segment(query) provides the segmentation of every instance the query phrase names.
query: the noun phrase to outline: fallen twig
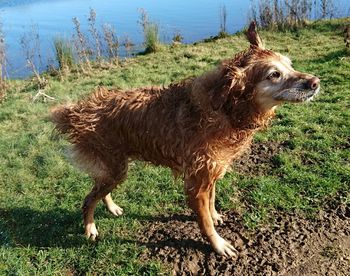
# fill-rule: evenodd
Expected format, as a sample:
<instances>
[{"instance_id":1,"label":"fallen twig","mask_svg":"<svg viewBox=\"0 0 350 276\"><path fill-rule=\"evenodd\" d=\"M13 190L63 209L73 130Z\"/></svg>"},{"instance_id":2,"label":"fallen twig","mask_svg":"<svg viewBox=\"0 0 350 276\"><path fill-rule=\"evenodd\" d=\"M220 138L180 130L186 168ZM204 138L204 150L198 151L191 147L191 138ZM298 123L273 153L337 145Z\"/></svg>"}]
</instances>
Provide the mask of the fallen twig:
<instances>
[{"instance_id":1,"label":"fallen twig","mask_svg":"<svg viewBox=\"0 0 350 276\"><path fill-rule=\"evenodd\" d=\"M55 98L46 94L40 90L39 90L37 94L33 97L32 101L34 102L38 100L41 96L42 97L44 98L44 102L47 98L47 100L52 100L50 101L56 100Z\"/></svg>"}]
</instances>

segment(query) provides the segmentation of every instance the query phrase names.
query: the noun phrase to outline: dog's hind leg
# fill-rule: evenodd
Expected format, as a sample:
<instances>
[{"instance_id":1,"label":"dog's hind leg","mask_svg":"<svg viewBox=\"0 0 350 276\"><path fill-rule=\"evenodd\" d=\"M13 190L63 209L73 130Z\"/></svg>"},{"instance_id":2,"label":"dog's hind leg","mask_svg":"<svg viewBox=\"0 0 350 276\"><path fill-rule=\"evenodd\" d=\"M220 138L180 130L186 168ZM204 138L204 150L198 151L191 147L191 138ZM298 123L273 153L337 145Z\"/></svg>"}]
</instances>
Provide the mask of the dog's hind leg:
<instances>
[{"instance_id":1,"label":"dog's hind leg","mask_svg":"<svg viewBox=\"0 0 350 276\"><path fill-rule=\"evenodd\" d=\"M209 241L211 245L217 253L229 257L233 257L237 255L237 252L233 246L219 235L215 230L213 220L210 213L210 191L205 189L202 190L201 188L203 181L210 181L207 179L201 179L193 176L185 180L186 192L188 196L188 202L190 207L194 210L197 215L198 222L202 233Z\"/></svg>"},{"instance_id":2,"label":"dog's hind leg","mask_svg":"<svg viewBox=\"0 0 350 276\"><path fill-rule=\"evenodd\" d=\"M83 216L85 231L86 236L94 241L98 235L98 234L94 220L94 211L98 202L103 198L108 208L111 208L110 211L117 212L117 211L121 212L121 208L114 203L110 195L111 191L126 178L127 170L127 162L125 159L123 162L117 163L119 164L113 168L113 173L104 172L94 177L95 184L92 190L86 197L84 201L83 208Z\"/></svg>"},{"instance_id":3,"label":"dog's hind leg","mask_svg":"<svg viewBox=\"0 0 350 276\"><path fill-rule=\"evenodd\" d=\"M211 188L210 192L209 205L210 213L214 223L214 225L222 224L223 222L223 215L219 214L216 209L215 206L215 183L214 183Z\"/></svg>"},{"instance_id":4,"label":"dog's hind leg","mask_svg":"<svg viewBox=\"0 0 350 276\"><path fill-rule=\"evenodd\" d=\"M116 216L119 216L123 214L123 209L116 204L114 202L112 198L110 193L108 193L103 199L104 204L108 207L107 208L110 212L112 214Z\"/></svg>"}]
</instances>

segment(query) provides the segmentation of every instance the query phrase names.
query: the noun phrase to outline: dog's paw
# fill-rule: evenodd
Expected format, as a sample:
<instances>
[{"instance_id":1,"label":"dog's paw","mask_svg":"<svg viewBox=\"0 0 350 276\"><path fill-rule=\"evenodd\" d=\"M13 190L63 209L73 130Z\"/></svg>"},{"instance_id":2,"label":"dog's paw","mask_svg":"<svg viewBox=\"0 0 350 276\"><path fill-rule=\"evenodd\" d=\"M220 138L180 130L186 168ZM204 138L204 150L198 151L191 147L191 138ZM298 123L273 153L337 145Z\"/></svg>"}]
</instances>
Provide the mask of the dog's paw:
<instances>
[{"instance_id":1,"label":"dog's paw","mask_svg":"<svg viewBox=\"0 0 350 276\"><path fill-rule=\"evenodd\" d=\"M109 204L107 207L110 213L114 215L115 216L121 216L123 213L123 209L114 203L113 204Z\"/></svg>"},{"instance_id":2,"label":"dog's paw","mask_svg":"<svg viewBox=\"0 0 350 276\"><path fill-rule=\"evenodd\" d=\"M220 214L216 211L211 214L211 215L214 225L219 225L223 224L223 218L224 216Z\"/></svg>"},{"instance_id":3,"label":"dog's paw","mask_svg":"<svg viewBox=\"0 0 350 276\"><path fill-rule=\"evenodd\" d=\"M218 236L215 242L215 244L213 244L214 250L221 255L232 258L237 258L238 254L237 250L228 242L224 239L219 236Z\"/></svg>"},{"instance_id":4,"label":"dog's paw","mask_svg":"<svg viewBox=\"0 0 350 276\"><path fill-rule=\"evenodd\" d=\"M93 241L95 241L98 236L98 231L97 231L95 223L90 223L85 226L85 234L87 238Z\"/></svg>"}]
</instances>

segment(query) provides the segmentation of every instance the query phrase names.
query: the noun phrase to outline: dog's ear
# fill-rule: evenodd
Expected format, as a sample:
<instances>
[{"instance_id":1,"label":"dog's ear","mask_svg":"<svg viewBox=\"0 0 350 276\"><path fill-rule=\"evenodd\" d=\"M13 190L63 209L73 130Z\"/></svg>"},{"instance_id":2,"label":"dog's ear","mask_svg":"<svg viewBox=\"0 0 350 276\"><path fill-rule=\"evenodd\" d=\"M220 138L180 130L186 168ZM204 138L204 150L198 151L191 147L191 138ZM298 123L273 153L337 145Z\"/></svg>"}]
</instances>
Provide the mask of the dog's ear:
<instances>
[{"instance_id":1,"label":"dog's ear","mask_svg":"<svg viewBox=\"0 0 350 276\"><path fill-rule=\"evenodd\" d=\"M231 68L229 69L225 68L227 69L222 71L222 76L215 86L210 90L211 104L212 108L216 111L223 107L223 106L227 101L229 97L230 93L232 93L236 90L240 90L242 89L241 84L242 74L239 70L238 68Z\"/></svg>"},{"instance_id":2,"label":"dog's ear","mask_svg":"<svg viewBox=\"0 0 350 276\"><path fill-rule=\"evenodd\" d=\"M255 21L252 21L250 24L246 34L246 36L251 45L252 45L256 46L260 48L264 48L262 41L257 31L257 27Z\"/></svg>"},{"instance_id":3,"label":"dog's ear","mask_svg":"<svg viewBox=\"0 0 350 276\"><path fill-rule=\"evenodd\" d=\"M211 105L213 109L215 111L220 109L224 104L227 100L230 90L230 86L225 81L221 80L220 81L210 92L211 100Z\"/></svg>"}]
</instances>

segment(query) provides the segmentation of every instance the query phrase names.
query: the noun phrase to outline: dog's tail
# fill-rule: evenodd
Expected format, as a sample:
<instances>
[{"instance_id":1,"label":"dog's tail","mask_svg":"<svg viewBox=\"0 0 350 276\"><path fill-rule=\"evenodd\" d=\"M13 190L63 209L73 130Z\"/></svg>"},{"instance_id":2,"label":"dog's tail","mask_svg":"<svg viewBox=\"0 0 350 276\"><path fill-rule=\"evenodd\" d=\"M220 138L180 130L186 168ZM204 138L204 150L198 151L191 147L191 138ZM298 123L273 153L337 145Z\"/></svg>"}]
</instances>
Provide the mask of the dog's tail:
<instances>
[{"instance_id":1,"label":"dog's tail","mask_svg":"<svg viewBox=\"0 0 350 276\"><path fill-rule=\"evenodd\" d=\"M82 139L87 135L90 135L95 132L98 124L101 120L101 118L105 113L109 113L115 107L114 104L108 104L110 95L109 90L102 88L98 88L92 95L77 103L54 107L51 111L51 120L55 125L56 131L61 134L68 134L68 137L71 142L76 143Z\"/></svg>"},{"instance_id":2,"label":"dog's tail","mask_svg":"<svg viewBox=\"0 0 350 276\"><path fill-rule=\"evenodd\" d=\"M70 134L74 130L74 126L71 119L72 115L73 107L72 105L62 105L64 106L59 106L55 107L51 110L51 114L50 118L53 123L55 124L55 128L59 133L64 134Z\"/></svg>"}]
</instances>

